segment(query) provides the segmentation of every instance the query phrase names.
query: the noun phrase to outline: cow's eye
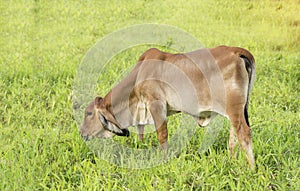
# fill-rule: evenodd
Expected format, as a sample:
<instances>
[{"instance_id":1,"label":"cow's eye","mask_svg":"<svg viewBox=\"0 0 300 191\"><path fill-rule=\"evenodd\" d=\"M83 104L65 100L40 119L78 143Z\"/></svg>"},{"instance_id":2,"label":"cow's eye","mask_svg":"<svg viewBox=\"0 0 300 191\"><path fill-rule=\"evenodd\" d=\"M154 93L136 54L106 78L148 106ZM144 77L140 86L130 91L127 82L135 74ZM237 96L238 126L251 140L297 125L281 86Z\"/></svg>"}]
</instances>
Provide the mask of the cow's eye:
<instances>
[{"instance_id":1,"label":"cow's eye","mask_svg":"<svg viewBox=\"0 0 300 191\"><path fill-rule=\"evenodd\" d=\"M94 113L91 112L86 112L86 116L90 116Z\"/></svg>"}]
</instances>

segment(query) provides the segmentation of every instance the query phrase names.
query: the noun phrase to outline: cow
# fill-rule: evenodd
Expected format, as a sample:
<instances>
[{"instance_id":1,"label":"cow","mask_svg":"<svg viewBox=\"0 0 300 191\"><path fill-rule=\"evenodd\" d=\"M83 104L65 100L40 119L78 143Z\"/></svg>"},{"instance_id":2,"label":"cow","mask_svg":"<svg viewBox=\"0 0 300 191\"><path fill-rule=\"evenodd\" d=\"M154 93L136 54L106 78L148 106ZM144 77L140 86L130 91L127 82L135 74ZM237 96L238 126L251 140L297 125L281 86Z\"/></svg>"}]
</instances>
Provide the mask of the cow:
<instances>
[{"instance_id":1,"label":"cow","mask_svg":"<svg viewBox=\"0 0 300 191\"><path fill-rule=\"evenodd\" d=\"M151 48L142 54L131 72L103 97L97 97L86 107L84 121L80 129L80 133L85 140L95 137L100 138L109 138L115 135L122 136L129 136L128 126L137 126L139 137L143 141L143 133L145 124L154 124L162 150L167 150L168 144L167 116L180 112L190 115L197 121L199 126L207 126L212 119L218 114L229 119L231 125L230 129L229 144L229 149L232 157L235 153L235 148L238 142L246 153L248 161L253 169L255 165L252 143L251 132L248 117L248 109L250 93L253 85L255 74L255 61L253 56L248 50L238 47L219 46L214 48L204 48L190 52L174 54L161 51L155 48Z\"/></svg>"}]
</instances>

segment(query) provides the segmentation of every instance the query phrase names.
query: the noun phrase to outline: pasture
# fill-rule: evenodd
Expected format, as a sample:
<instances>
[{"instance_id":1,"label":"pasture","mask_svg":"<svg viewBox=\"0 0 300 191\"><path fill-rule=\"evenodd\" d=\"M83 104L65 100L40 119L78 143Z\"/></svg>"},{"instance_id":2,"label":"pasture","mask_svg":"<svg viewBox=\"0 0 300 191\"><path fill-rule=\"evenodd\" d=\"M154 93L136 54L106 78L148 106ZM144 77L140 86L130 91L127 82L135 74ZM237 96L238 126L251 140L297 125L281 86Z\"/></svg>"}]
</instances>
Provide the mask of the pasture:
<instances>
[{"instance_id":1,"label":"pasture","mask_svg":"<svg viewBox=\"0 0 300 191\"><path fill-rule=\"evenodd\" d=\"M0 190L181 190L300 190L300 12L300 1L244 0L231 1L227 0L221 1L214 0L168 1L147 0L141 1L73 1L19 0L13 1L1 0L0 7L1 50L0 55ZM245 160L244 153L240 152L236 159L230 160L228 145L229 129L229 121L223 120L221 128L216 135L216 140L202 153L198 152L207 134L207 128L197 128L186 147L175 157L165 163L148 168L137 169L121 167L99 157L80 137L78 124L74 118L73 95L74 82L77 77L77 70L87 51L105 36L117 30L134 25L146 23L168 24L179 28L192 35L208 48L220 45L238 46L251 50L256 60L257 74L250 100L249 115L252 129L253 145L257 166L255 171L251 171ZM144 44L128 49L113 57L99 77L97 88L98 95L104 96L120 78L120 74L134 65L142 52L153 46ZM135 132L129 138L115 137L112 141L133 148L147 148L158 145L156 132L145 134L145 142L138 141ZM178 115L170 119L170 128L171 133L179 124ZM157 48L175 52L170 47L171 42ZM120 155L121 160L130 160Z\"/></svg>"}]
</instances>

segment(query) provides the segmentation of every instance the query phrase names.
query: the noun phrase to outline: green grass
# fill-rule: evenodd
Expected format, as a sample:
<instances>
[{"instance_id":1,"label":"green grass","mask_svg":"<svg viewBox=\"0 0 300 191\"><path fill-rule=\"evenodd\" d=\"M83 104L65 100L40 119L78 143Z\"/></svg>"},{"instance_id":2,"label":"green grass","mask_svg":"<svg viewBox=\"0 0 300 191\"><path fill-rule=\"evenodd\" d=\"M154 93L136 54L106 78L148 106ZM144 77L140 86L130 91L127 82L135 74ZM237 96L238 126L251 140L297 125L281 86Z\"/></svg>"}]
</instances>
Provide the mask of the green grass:
<instances>
[{"instance_id":1,"label":"green grass","mask_svg":"<svg viewBox=\"0 0 300 191\"><path fill-rule=\"evenodd\" d=\"M300 1L248 1L244 0L232 1L163 1L47 1L43 0L27 1L11 1L1 0L0 23L1 38L0 69L0 190L300 190L300 100L300 25ZM173 25L183 29L194 36L208 48L222 44L247 48L255 55L257 67L257 75L252 94L249 112L252 126L254 150L257 166L256 171L250 171L242 153L234 160L230 161L227 147L229 123L225 121L224 128L217 134L217 141L204 153L198 154L206 130L198 128L187 146L179 155L168 162L152 168L142 169L123 168L112 164L98 157L79 136L77 124L73 117L72 102L72 91L77 68L86 53L99 39L116 30L135 24L150 23ZM138 46L123 52L112 59L105 75L99 76L98 90L100 95L104 95L118 79L121 72L134 65L137 57L150 46ZM149 148L158 144L155 133L146 134L145 144L136 140L136 135L132 134L129 138L114 138L114 141L132 148L138 147ZM171 117L169 130L173 133L179 123L177 117Z\"/></svg>"}]
</instances>

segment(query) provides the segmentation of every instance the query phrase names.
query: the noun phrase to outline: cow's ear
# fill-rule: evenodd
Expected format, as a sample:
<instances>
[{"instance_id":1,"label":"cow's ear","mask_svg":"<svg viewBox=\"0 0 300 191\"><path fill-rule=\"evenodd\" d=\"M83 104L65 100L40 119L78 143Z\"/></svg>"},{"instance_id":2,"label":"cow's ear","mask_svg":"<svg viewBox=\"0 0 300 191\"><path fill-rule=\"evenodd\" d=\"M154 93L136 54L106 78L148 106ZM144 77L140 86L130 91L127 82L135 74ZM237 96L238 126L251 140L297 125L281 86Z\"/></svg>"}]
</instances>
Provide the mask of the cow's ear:
<instances>
[{"instance_id":1,"label":"cow's ear","mask_svg":"<svg viewBox=\"0 0 300 191\"><path fill-rule=\"evenodd\" d=\"M96 97L94 102L96 107L99 108L101 103L102 103L103 99L102 97Z\"/></svg>"}]
</instances>

